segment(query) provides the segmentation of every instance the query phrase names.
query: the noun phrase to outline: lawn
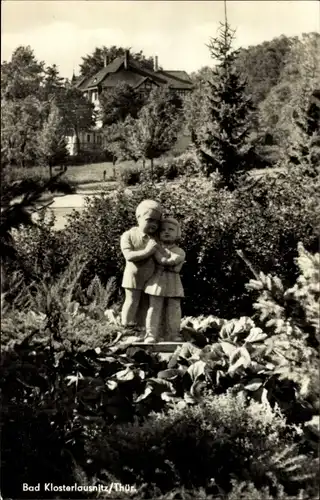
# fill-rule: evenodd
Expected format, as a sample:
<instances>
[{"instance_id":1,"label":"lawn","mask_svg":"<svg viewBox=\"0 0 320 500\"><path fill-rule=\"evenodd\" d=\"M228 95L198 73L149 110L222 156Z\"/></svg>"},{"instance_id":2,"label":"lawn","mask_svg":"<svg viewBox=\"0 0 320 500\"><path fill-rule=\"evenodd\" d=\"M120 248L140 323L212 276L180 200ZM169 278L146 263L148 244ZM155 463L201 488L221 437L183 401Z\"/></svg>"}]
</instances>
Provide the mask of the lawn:
<instances>
[{"instance_id":1,"label":"lawn","mask_svg":"<svg viewBox=\"0 0 320 500\"><path fill-rule=\"evenodd\" d=\"M120 169L125 169L132 168L136 164L132 161L124 161L113 166L112 162L95 163L82 165L72 165L68 166L65 178L69 180L77 186L82 185L86 185L92 183L96 184L104 181L104 172L106 172L105 179L108 181L115 180ZM49 178L49 170L44 167L37 166L33 167L23 168L13 167L10 171L10 177L12 181L28 178L41 178L45 179ZM55 167L53 171L56 173L59 171L59 167Z\"/></svg>"}]
</instances>

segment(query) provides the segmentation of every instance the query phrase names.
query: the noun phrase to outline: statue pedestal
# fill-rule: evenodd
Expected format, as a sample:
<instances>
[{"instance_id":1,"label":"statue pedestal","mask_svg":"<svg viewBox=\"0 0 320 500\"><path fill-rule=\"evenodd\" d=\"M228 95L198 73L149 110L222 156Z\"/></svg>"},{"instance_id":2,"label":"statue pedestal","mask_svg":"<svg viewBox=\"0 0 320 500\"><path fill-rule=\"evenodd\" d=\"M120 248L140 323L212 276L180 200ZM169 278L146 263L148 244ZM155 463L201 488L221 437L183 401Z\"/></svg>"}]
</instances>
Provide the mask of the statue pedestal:
<instances>
[{"instance_id":1,"label":"statue pedestal","mask_svg":"<svg viewBox=\"0 0 320 500\"><path fill-rule=\"evenodd\" d=\"M166 341L160 342L146 343L142 340L136 338L138 337L129 337L125 341L113 346L112 350L116 350L120 347L121 348L138 347L138 348L147 350L158 355L163 360L168 361L176 350L178 348L182 346L184 342L181 339L181 342L177 341L165 342Z\"/></svg>"}]
</instances>

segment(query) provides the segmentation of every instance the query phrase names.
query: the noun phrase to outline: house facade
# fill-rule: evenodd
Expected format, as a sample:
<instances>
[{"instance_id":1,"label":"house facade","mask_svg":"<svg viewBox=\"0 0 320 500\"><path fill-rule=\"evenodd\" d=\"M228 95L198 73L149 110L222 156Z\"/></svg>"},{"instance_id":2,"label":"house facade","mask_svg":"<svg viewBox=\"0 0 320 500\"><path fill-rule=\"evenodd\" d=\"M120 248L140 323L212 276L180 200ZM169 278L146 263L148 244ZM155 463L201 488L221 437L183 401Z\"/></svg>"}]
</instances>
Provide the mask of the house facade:
<instances>
[{"instance_id":1,"label":"house facade","mask_svg":"<svg viewBox=\"0 0 320 500\"><path fill-rule=\"evenodd\" d=\"M100 108L100 102L99 97L101 93L112 89L121 83L126 83L130 85L139 92L143 93L148 92L154 88L166 86L173 92L182 97L193 90L193 85L187 73L179 70L173 71L166 71L158 68L158 58L154 57L154 66L153 70L146 69L130 58L130 52L127 50L124 55L115 59L110 63L105 59L103 68L94 75L90 77L81 77L74 79L73 83L94 106L97 112ZM87 131L80 134L80 147L82 151L103 151L107 146L105 137L102 132L102 120L97 120L95 128ZM74 136L67 137L70 156L76 154L76 141Z\"/></svg>"}]
</instances>

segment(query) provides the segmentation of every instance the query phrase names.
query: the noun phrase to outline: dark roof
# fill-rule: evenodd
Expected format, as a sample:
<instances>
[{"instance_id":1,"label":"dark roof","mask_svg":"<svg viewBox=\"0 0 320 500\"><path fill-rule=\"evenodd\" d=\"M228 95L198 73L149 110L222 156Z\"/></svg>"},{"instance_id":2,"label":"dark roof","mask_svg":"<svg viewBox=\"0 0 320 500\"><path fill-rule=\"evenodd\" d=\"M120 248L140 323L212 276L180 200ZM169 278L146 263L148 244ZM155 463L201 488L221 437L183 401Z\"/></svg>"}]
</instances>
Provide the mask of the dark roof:
<instances>
[{"instance_id":1,"label":"dark roof","mask_svg":"<svg viewBox=\"0 0 320 500\"><path fill-rule=\"evenodd\" d=\"M157 82L165 84L166 83L166 79L161 75L156 72L153 71L140 66L139 64L132 60L130 61L129 59L129 68L133 70L135 72L141 75L146 76L156 81Z\"/></svg>"},{"instance_id":2,"label":"dark roof","mask_svg":"<svg viewBox=\"0 0 320 500\"><path fill-rule=\"evenodd\" d=\"M108 75L116 72L120 69L124 62L124 56L122 57L118 57L105 67L104 67L97 73L87 80L86 84L86 88L96 87L97 86L103 82Z\"/></svg>"},{"instance_id":3,"label":"dark roof","mask_svg":"<svg viewBox=\"0 0 320 500\"><path fill-rule=\"evenodd\" d=\"M144 76L141 76L139 81L138 82L135 86L135 88L137 88L145 82L145 81L150 80L152 81L152 83L156 84L158 87L158 83L153 80L147 76L143 77Z\"/></svg>"},{"instance_id":4,"label":"dark roof","mask_svg":"<svg viewBox=\"0 0 320 500\"><path fill-rule=\"evenodd\" d=\"M129 68L128 70L120 69L117 73L109 74L101 84L102 89L105 88L115 87L119 83L126 83L135 87L139 86L144 81L147 79L153 80L156 84L165 83L162 79L161 82L157 81L153 78L147 75L136 73L138 72L133 71Z\"/></svg>"},{"instance_id":5,"label":"dark roof","mask_svg":"<svg viewBox=\"0 0 320 500\"><path fill-rule=\"evenodd\" d=\"M159 73L164 73L176 79L192 83L192 82L189 76L186 72L187 71L179 70L160 70Z\"/></svg>"},{"instance_id":6,"label":"dark roof","mask_svg":"<svg viewBox=\"0 0 320 500\"><path fill-rule=\"evenodd\" d=\"M172 75L171 72L162 70L160 73L162 77L166 79L166 83L168 84L170 88L184 90L184 89L188 90L192 90L193 86L192 82L189 79L185 80L176 76ZM180 72L183 73L185 72Z\"/></svg>"},{"instance_id":7,"label":"dark roof","mask_svg":"<svg viewBox=\"0 0 320 500\"><path fill-rule=\"evenodd\" d=\"M149 78L159 85L167 84L170 88L181 89L192 89L192 84L186 72L182 71L154 71L143 68L136 62L129 58L128 63L128 68L124 69L125 56L120 56L113 60L110 64L103 68L90 78L81 77L76 83L76 85L79 89L84 90L97 87L100 84L102 88L115 87L119 82L124 82L137 87L147 78Z\"/></svg>"},{"instance_id":8,"label":"dark roof","mask_svg":"<svg viewBox=\"0 0 320 500\"><path fill-rule=\"evenodd\" d=\"M80 89L81 89L82 85L87 79L88 78L84 76L80 76L78 77L77 77L75 81L73 83L74 86Z\"/></svg>"}]
</instances>

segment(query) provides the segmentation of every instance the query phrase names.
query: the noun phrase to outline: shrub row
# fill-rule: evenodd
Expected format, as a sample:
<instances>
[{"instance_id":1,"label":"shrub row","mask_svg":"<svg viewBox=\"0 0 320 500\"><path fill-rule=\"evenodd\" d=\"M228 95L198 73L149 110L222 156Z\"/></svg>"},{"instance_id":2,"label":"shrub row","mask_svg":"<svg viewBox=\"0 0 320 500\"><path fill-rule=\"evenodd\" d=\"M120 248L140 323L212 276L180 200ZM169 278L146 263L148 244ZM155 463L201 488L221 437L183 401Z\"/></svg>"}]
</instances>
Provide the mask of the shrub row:
<instances>
[{"instance_id":1,"label":"shrub row","mask_svg":"<svg viewBox=\"0 0 320 500\"><path fill-rule=\"evenodd\" d=\"M149 166L145 166L144 168L138 166L119 171L119 176L121 183L125 186L133 186L147 181L160 182L165 180L170 181L184 175L190 175L197 174L199 171L198 161L195 154L190 150L176 157L168 158L155 162L152 173Z\"/></svg>"},{"instance_id":2,"label":"shrub row","mask_svg":"<svg viewBox=\"0 0 320 500\"><path fill-rule=\"evenodd\" d=\"M89 200L82 214L76 213L70 216L68 226L60 233L54 233L47 226L43 229L30 230L19 234L18 247L20 258L30 273L36 267L40 277L45 273L53 275L73 256L85 252L89 261L83 274L84 284L89 283L96 273L105 284L112 275L120 285L124 262L119 243L121 234L136 223L134 213L137 205L143 198L153 198L159 200L165 208L166 213L171 213L181 221L183 235L180 245L186 252L187 259L181 273L186 295L183 305L184 314L191 315L212 313L227 318L251 313L251 303L244 284L252 277L252 272L239 255L239 249L247 256L254 269L277 274L287 286L294 282L297 270L293 260L297 255L297 245L300 240L308 250L316 251L318 247L316 209L318 193L315 181L297 173L287 173L275 178L266 176L254 181L248 181L232 193L217 188L215 182L196 178L177 181L174 186L144 183L127 194L121 189L113 195L103 195Z\"/></svg>"}]
</instances>

